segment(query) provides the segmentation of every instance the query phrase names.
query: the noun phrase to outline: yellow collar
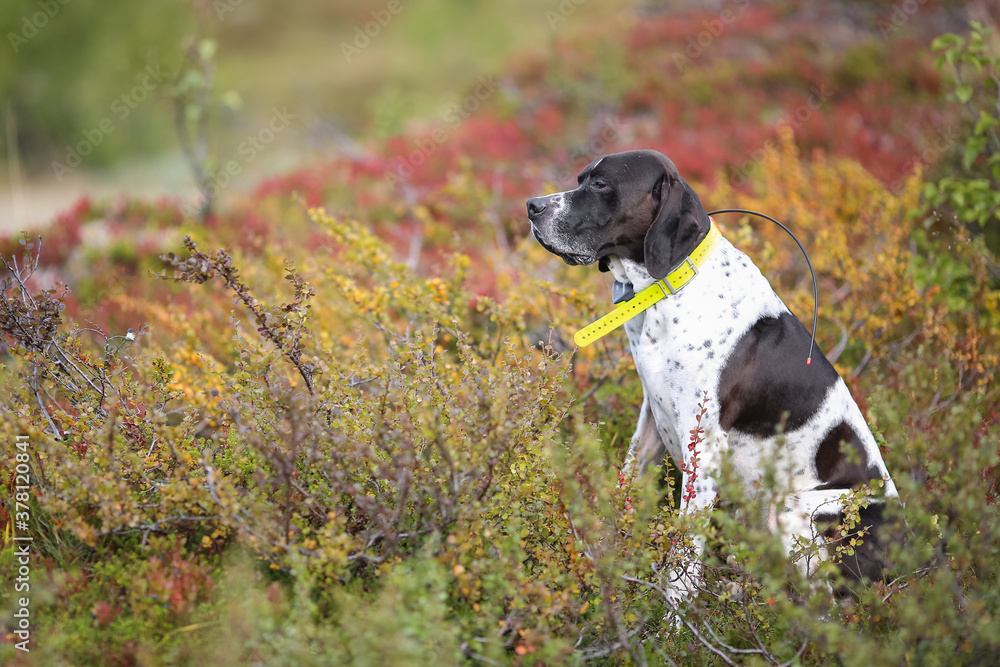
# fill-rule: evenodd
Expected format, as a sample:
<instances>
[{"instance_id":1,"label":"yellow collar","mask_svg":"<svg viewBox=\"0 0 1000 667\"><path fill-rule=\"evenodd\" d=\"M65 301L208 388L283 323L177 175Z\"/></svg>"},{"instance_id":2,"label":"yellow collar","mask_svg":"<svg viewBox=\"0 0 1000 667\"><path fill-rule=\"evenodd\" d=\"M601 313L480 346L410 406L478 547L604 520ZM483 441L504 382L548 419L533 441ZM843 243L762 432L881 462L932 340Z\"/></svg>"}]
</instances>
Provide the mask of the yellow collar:
<instances>
[{"instance_id":1,"label":"yellow collar","mask_svg":"<svg viewBox=\"0 0 1000 667\"><path fill-rule=\"evenodd\" d=\"M589 345L649 308L670 294L674 294L690 282L698 273L697 269L704 263L717 246L722 236L715 223L714 219L710 219L712 223L708 235L682 263L662 280L658 281L641 291L629 300L618 305L615 310L577 332L574 336L574 342L581 347Z\"/></svg>"}]
</instances>

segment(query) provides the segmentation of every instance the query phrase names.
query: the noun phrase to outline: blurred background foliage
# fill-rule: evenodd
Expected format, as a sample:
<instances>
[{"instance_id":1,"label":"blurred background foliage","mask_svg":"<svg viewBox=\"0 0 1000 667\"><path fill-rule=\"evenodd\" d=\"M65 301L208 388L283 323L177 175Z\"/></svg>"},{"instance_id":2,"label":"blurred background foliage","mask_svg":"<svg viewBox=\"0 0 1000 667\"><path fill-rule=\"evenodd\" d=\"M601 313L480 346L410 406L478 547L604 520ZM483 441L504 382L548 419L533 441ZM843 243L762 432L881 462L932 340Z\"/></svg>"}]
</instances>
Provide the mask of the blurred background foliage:
<instances>
[{"instance_id":1,"label":"blurred background foliage","mask_svg":"<svg viewBox=\"0 0 1000 667\"><path fill-rule=\"evenodd\" d=\"M15 151L22 155L30 174L47 169L52 160L64 158L64 145L77 143L84 130L94 129L102 118L112 116L111 103L138 83L149 65L159 65L166 71L176 70L180 52L180 38L195 26L189 9L172 3L99 2L88 0L52 3L47 13L38 2L16 0L0 7L0 29L5 37L5 55L0 61L0 92L5 104L5 115L16 123L17 148L9 145L10 133L3 135L5 157ZM108 137L93 154L93 167L107 167L124 158L154 154L174 146L167 106L148 101L144 113L131 114L130 121ZM10 35L26 38L23 43Z\"/></svg>"},{"instance_id":2,"label":"blurred background foliage","mask_svg":"<svg viewBox=\"0 0 1000 667\"><path fill-rule=\"evenodd\" d=\"M0 8L0 25L7 53L0 61L0 95L17 124L17 149L30 173L43 172L100 119L111 115L109 105L143 78L147 66L157 66L175 75L182 60L181 42L192 34L219 42L217 89L237 91L247 104L240 114L215 119L212 135L218 149L237 144L242 132L254 129L269 116L274 104L309 112L318 132L325 121L346 134L382 137L400 132L407 121L437 115L458 98L455 84L502 71L511 52L547 46L554 36L541 6L529 0L494 3L477 0L400 1L401 10L369 40L375 45L347 58L342 43L355 44L356 29L373 20L372 12L384 12L387 5L359 0L284 3L277 0L206 0L144 3L84 0L50 3L57 16L34 21L43 26L33 32L24 22L46 12L38 0L12 0ZM148 158L177 149L166 90L158 90L138 114L133 114L93 153L88 168L112 168L118 161ZM613 12L626 3L615 1L574 7L575 20ZM33 35L14 51L9 35ZM12 151L2 136L5 157Z\"/></svg>"}]
</instances>

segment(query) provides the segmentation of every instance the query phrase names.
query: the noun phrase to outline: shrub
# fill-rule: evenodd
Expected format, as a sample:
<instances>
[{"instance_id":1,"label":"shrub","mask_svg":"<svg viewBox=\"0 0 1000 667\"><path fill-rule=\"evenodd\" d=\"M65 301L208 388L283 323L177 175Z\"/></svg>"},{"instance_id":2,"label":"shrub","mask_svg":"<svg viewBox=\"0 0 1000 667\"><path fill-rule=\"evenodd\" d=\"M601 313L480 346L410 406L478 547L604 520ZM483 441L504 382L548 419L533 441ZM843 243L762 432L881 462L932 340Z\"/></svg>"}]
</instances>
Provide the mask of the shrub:
<instances>
[{"instance_id":1,"label":"shrub","mask_svg":"<svg viewBox=\"0 0 1000 667\"><path fill-rule=\"evenodd\" d=\"M963 134L961 144L952 147L954 153L960 154L962 177L951 173L925 185L925 194L932 205L949 209L959 224L985 229L994 249L1000 247L1000 141L997 130L1000 125L1000 106L998 102L1000 57L992 54L989 44L990 30L977 22L972 22L968 38L953 34L941 35L933 41L932 48L940 53L936 63L939 68L947 66L950 74L948 81L952 88L949 97L967 110L966 122L971 124Z\"/></svg>"},{"instance_id":2,"label":"shrub","mask_svg":"<svg viewBox=\"0 0 1000 667\"><path fill-rule=\"evenodd\" d=\"M776 483L749 500L725 473L718 481L729 504L703 517L679 517L671 478L619 490L616 472L638 390L620 341L610 338L587 350L561 352L572 331L599 311L592 273L558 266L530 243L518 244L498 278L504 298L476 297L468 291L470 260L455 254L438 275L416 275L364 226L311 209L309 218L327 237L330 257L290 264L268 253L241 269L238 254L204 252L189 238L183 255L167 255L161 277L203 285L176 294L197 310L235 300L227 332L216 330L210 317L184 321L167 314L132 340L61 323L61 291L30 292L27 271L5 287L3 330L22 378L12 394L16 426L37 441L36 504L42 553L64 574L46 588L59 606L45 606L41 650L54 659L87 660L66 633L93 632L102 654L205 659L412 664L466 659L524 663L581 660L711 662L858 659L876 650L890 662L928 662L960 653L971 661L996 649L988 621L996 611L995 418L996 290L982 279L940 280L945 252L916 227L918 177L897 197L849 162L822 158L802 167L790 136L763 162L746 195L718 189L710 197L771 211L813 236L814 259L824 287L820 344L850 338L832 352L871 412L905 504L889 513L901 521L908 545L894 554L901 576L890 585L860 589L845 602L803 578L761 517L785 496ZM724 224L729 234L792 290L806 277L784 239ZM676 609L684 620L676 630L664 576L691 566L690 536L699 532L723 558L706 563L702 592ZM983 275L980 244L957 250L972 277ZM839 557L849 558L859 539L846 524ZM91 609L93 626L84 631L73 609ZM797 558L815 558L823 545L803 545ZM794 293L790 301L799 313L809 307ZM550 271L552 282L528 278Z\"/></svg>"}]
</instances>

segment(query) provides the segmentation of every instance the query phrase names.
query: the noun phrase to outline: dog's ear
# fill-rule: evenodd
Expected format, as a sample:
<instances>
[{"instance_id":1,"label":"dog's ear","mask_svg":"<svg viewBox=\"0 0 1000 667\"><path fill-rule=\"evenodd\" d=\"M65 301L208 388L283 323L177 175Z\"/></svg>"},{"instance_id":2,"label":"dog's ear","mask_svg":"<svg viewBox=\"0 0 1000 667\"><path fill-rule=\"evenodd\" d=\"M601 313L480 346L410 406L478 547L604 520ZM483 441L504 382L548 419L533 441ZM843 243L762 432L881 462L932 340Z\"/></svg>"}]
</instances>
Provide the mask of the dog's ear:
<instances>
[{"instance_id":1,"label":"dog's ear","mask_svg":"<svg viewBox=\"0 0 1000 667\"><path fill-rule=\"evenodd\" d=\"M644 261L647 272L656 280L662 279L690 253L707 233L710 227L710 220L697 195L680 176L665 171L655 186L652 193L654 201L658 199L659 203L654 219L644 239Z\"/></svg>"}]
</instances>

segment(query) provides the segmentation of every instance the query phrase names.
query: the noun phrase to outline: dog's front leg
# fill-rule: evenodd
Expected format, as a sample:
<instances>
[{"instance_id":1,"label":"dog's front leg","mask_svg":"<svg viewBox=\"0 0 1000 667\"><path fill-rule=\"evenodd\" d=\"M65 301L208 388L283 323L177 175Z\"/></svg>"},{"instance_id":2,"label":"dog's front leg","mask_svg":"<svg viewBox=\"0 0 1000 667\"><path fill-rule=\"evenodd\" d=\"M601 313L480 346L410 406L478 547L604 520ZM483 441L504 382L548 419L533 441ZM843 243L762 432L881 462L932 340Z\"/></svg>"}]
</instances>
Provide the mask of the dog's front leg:
<instances>
[{"instance_id":1,"label":"dog's front leg","mask_svg":"<svg viewBox=\"0 0 1000 667\"><path fill-rule=\"evenodd\" d=\"M633 482L636 475L640 475L651 465L661 461L666 449L657 429L648 398L644 391L644 396L636 429L631 439L628 453L620 474L620 485L629 485Z\"/></svg>"},{"instance_id":2,"label":"dog's front leg","mask_svg":"<svg viewBox=\"0 0 1000 667\"><path fill-rule=\"evenodd\" d=\"M726 445L725 435L720 433L709 433L692 448L688 442L683 446L684 462L680 467L682 471L682 488L680 513L694 518L693 532L686 537L683 546L675 545L680 551L679 562L667 573L672 606L692 597L701 585L703 577L703 565L702 561L705 545L704 535L708 526L708 512L715 503L718 491L709 471L718 470L722 458L721 453ZM679 619L674 619L674 624L679 623Z\"/></svg>"}]
</instances>

